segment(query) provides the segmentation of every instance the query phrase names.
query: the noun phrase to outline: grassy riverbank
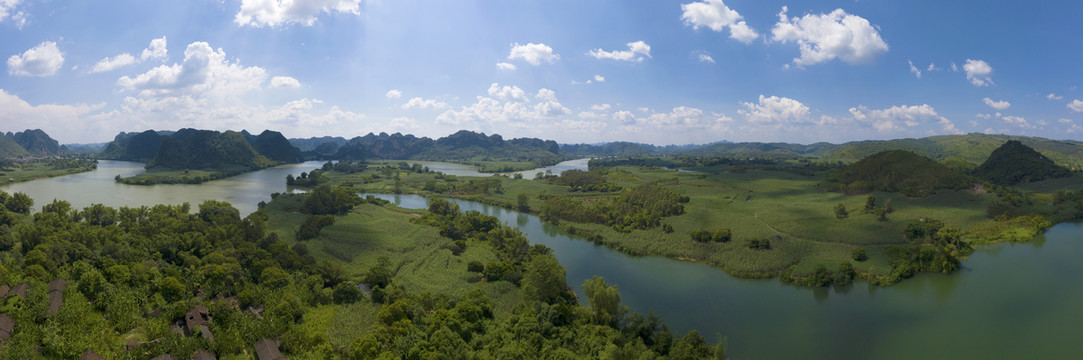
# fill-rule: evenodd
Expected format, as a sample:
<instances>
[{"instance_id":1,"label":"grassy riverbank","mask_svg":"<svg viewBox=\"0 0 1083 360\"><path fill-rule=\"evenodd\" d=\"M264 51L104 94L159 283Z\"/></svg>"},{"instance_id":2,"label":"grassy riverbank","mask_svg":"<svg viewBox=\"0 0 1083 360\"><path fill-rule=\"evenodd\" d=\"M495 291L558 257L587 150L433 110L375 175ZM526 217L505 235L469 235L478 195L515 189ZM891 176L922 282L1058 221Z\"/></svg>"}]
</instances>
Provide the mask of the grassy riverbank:
<instances>
[{"instance_id":1,"label":"grassy riverbank","mask_svg":"<svg viewBox=\"0 0 1083 360\"><path fill-rule=\"evenodd\" d=\"M95 170L97 167L97 163L90 160L76 159L57 159L53 160L38 161L26 163L7 163L0 166L0 183L7 184L29 181L39 179L80 173Z\"/></svg>"},{"instance_id":2,"label":"grassy riverbank","mask_svg":"<svg viewBox=\"0 0 1083 360\"><path fill-rule=\"evenodd\" d=\"M262 169L263 168L252 168L236 166L222 169L194 170L185 169L181 170L172 169L161 167L154 167L142 173L127 178L117 177L116 181L124 184L133 185L179 184L199 184L205 182L222 179Z\"/></svg>"},{"instance_id":3,"label":"grassy riverbank","mask_svg":"<svg viewBox=\"0 0 1083 360\"><path fill-rule=\"evenodd\" d=\"M961 240L975 245L1005 241L1028 241L1041 234L1032 223L1010 215L995 219L988 217L990 205L1000 200L996 194L973 190L942 190L925 197L908 197L898 193L874 192L870 194L848 195L827 191L826 179L833 173L829 170L794 171L783 166L715 166L700 168L701 172L681 172L653 167L619 166L607 169L604 180L627 190L643 184L657 183L688 198L681 215L663 217L658 226L628 230L597 223L551 219L577 235L629 254L662 256L689 261L705 262L737 276L759 278L785 276L787 281L801 281L817 274L819 266L833 271L846 263L851 264L859 277L875 283L894 283L893 265L888 252L889 245L908 246L912 242L904 234L908 225L934 219L961 230ZM583 192L542 180L513 179L499 176L480 178L456 177L398 169L382 169L380 164L361 174L327 173L329 183L350 186L356 191L451 196L544 215L545 198L564 197L581 201L586 206L614 200L621 192ZM1048 206L1057 190L1078 190L1083 187L1071 179L1048 180L1020 187L1030 204L1014 210L1022 214L1039 214L1053 223L1074 219L1076 208L1069 206ZM699 230L714 232L721 228L729 229L733 237L727 242L696 242L689 234ZM876 211L863 211L869 195L876 199L876 208L892 208L882 219ZM769 251L748 246L752 239L769 241ZM849 210L847 216L839 217L834 210L839 203ZM866 260L856 261L853 253L860 248L868 255Z\"/></svg>"}]
</instances>

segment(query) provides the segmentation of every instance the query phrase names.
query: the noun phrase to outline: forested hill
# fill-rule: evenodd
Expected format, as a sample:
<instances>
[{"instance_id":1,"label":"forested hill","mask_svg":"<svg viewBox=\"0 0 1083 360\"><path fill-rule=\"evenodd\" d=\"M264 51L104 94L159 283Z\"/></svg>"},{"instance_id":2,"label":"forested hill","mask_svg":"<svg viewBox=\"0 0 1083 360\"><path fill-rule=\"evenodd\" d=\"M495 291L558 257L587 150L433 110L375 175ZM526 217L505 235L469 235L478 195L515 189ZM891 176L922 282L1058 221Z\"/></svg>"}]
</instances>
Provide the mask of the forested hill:
<instances>
[{"instance_id":1,"label":"forested hill","mask_svg":"<svg viewBox=\"0 0 1083 360\"><path fill-rule=\"evenodd\" d=\"M975 166L984 162L992 152L1007 141L1017 141L1035 150L1062 166L1074 169L1083 169L1083 142L1008 135L996 135L974 133L965 135L946 135L914 139L876 140L852 142L840 144L821 143L807 144L742 142L738 143L724 142L702 145L692 145L679 147L671 146L662 147L646 144L619 142L594 145L561 145L562 149L570 154L585 156L687 155L752 157L759 158L792 159L810 157L848 162L856 161L887 150L904 150L936 160L957 159Z\"/></svg>"},{"instance_id":2,"label":"forested hill","mask_svg":"<svg viewBox=\"0 0 1083 360\"><path fill-rule=\"evenodd\" d=\"M176 132L148 130L140 133L119 133L100 155L102 159L148 162L148 167L159 166L174 169L219 169L228 167L259 168L265 167L272 163L294 163L302 160L300 150L295 147L280 133L268 130L257 136L250 134L246 131L240 133L229 131L222 133L216 131L189 129L182 129Z\"/></svg>"},{"instance_id":3,"label":"forested hill","mask_svg":"<svg viewBox=\"0 0 1083 360\"><path fill-rule=\"evenodd\" d=\"M992 152L988 159L974 170L974 175L1001 185L1014 185L1027 182L1071 176L1071 172L1066 168L1056 165L1053 161L1031 148L1018 141L1013 140L1007 142Z\"/></svg>"},{"instance_id":4,"label":"forested hill","mask_svg":"<svg viewBox=\"0 0 1083 360\"><path fill-rule=\"evenodd\" d=\"M15 142L32 155L58 155L60 152L60 144L43 131L39 129L34 129L12 134L8 134Z\"/></svg>"},{"instance_id":5,"label":"forested hill","mask_svg":"<svg viewBox=\"0 0 1083 360\"><path fill-rule=\"evenodd\" d=\"M0 134L0 160L5 159L23 157L30 154L23 148L10 136L6 134Z\"/></svg>"},{"instance_id":6,"label":"forested hill","mask_svg":"<svg viewBox=\"0 0 1083 360\"><path fill-rule=\"evenodd\" d=\"M900 192L910 196L929 196L940 189L964 189L972 186L975 181L970 177L947 167L933 160L905 150L888 150L865 158L844 168L828 180L834 190L848 194L863 193L873 191Z\"/></svg>"},{"instance_id":7,"label":"forested hill","mask_svg":"<svg viewBox=\"0 0 1083 360\"><path fill-rule=\"evenodd\" d=\"M532 138L519 138L508 140L497 134L490 135L463 130L454 134L435 140L430 138L411 135L381 133L376 135L372 133L345 141L340 138L327 137L304 139L289 139L292 144L303 146L306 153L339 160L378 159L446 161L514 161L544 163L555 163L567 157L556 142Z\"/></svg>"},{"instance_id":8,"label":"forested hill","mask_svg":"<svg viewBox=\"0 0 1083 360\"><path fill-rule=\"evenodd\" d=\"M208 130L182 129L176 133L163 139L157 155L147 163L146 168L152 168L159 167L171 169L223 169L239 167L253 169L271 166L275 163L257 152L248 142L240 132L228 131L222 133Z\"/></svg>"}]
</instances>

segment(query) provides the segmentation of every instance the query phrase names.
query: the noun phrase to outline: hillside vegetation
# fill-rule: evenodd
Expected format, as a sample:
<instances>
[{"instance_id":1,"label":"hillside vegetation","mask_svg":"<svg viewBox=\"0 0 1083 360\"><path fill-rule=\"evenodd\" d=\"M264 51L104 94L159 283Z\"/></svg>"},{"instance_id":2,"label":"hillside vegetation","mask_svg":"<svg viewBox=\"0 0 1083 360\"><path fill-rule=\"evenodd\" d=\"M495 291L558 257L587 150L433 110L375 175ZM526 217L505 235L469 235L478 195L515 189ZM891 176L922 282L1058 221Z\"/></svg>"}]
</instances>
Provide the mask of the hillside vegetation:
<instances>
[{"instance_id":1,"label":"hillside vegetation","mask_svg":"<svg viewBox=\"0 0 1083 360\"><path fill-rule=\"evenodd\" d=\"M1051 160L1040 153L1018 141L1011 140L994 150L987 160L974 170L974 175L1000 185L1017 185L1017 184L1071 176L1071 172L1067 169L1057 165Z\"/></svg>"},{"instance_id":2,"label":"hillside vegetation","mask_svg":"<svg viewBox=\"0 0 1083 360\"><path fill-rule=\"evenodd\" d=\"M2 134L0 134L0 159L4 159L22 157L30 154L16 142L12 137Z\"/></svg>"},{"instance_id":3,"label":"hillside vegetation","mask_svg":"<svg viewBox=\"0 0 1083 360\"><path fill-rule=\"evenodd\" d=\"M930 159L905 150L889 150L865 158L842 169L828 180L834 191L850 194L866 193L871 191L900 192L908 196L928 196L942 189L960 190L973 186L973 181L967 176Z\"/></svg>"},{"instance_id":4,"label":"hillside vegetation","mask_svg":"<svg viewBox=\"0 0 1083 360\"><path fill-rule=\"evenodd\" d=\"M222 169L230 167L261 168L273 165L270 160L256 152L240 133L229 131L222 133L205 130L184 129L164 139L156 156L147 163L147 168L161 167L173 169Z\"/></svg>"}]
</instances>

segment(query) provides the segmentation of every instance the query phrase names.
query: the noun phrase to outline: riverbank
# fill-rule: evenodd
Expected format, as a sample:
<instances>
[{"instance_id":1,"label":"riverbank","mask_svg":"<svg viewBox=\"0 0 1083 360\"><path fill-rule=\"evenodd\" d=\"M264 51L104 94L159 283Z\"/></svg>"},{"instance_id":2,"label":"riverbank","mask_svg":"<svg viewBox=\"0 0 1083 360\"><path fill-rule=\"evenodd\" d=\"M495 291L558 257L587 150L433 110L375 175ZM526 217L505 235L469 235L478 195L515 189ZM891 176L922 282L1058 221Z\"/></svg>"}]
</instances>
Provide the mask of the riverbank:
<instances>
[{"instance_id":1,"label":"riverbank","mask_svg":"<svg viewBox=\"0 0 1083 360\"><path fill-rule=\"evenodd\" d=\"M97 161L82 159L57 159L49 161L38 161L27 163L10 163L4 164L0 170L0 183L5 184L11 184L87 172L97 169Z\"/></svg>"},{"instance_id":2,"label":"riverbank","mask_svg":"<svg viewBox=\"0 0 1083 360\"><path fill-rule=\"evenodd\" d=\"M223 179L272 167L272 166L259 168L237 167L233 167L221 169L188 169L180 170L158 167L148 169L144 172L128 177L122 177L118 175L115 179L118 183L129 185L185 184L200 184L211 181Z\"/></svg>"}]
</instances>

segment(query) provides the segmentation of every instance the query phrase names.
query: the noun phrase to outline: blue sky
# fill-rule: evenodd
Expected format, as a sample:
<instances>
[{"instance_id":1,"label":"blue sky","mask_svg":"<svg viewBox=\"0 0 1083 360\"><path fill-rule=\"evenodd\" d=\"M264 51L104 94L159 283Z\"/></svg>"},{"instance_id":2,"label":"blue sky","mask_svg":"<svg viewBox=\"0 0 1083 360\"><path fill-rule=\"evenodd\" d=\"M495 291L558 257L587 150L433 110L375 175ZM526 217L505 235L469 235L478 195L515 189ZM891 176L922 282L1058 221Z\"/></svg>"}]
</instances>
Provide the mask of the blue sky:
<instances>
[{"instance_id":1,"label":"blue sky","mask_svg":"<svg viewBox=\"0 0 1083 360\"><path fill-rule=\"evenodd\" d=\"M1082 1L912 1L592 0L506 1L322 0L60 1L0 0L0 100L0 132L40 127L63 143L105 142L121 131L170 130L187 127L221 130L279 130L289 137L358 136L373 132L400 132L440 138L462 128L513 137L538 137L568 143L618 141L676 144L734 141L837 142L978 132L1003 133L1083 141L1083 42Z\"/></svg>"}]
</instances>

